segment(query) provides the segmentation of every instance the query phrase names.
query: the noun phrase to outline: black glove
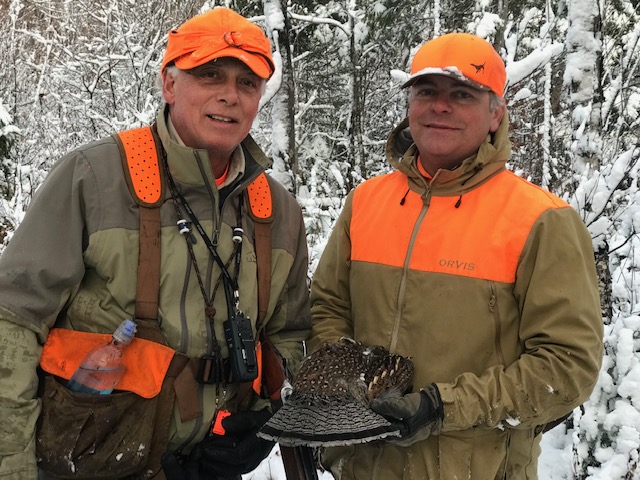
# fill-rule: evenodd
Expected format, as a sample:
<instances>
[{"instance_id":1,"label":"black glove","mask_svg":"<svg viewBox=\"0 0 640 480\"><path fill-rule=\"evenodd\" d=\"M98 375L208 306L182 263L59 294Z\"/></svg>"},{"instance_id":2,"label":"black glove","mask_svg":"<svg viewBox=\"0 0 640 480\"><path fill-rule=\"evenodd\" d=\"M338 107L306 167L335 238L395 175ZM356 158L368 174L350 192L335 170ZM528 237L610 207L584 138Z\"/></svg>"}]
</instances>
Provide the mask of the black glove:
<instances>
[{"instance_id":1,"label":"black glove","mask_svg":"<svg viewBox=\"0 0 640 480\"><path fill-rule=\"evenodd\" d=\"M212 435L196 445L189 456L189 462L193 461L199 463L199 471L203 478L235 476L252 472L269 454L276 443L257 437L256 433L272 415L267 409L259 411L244 411L233 414L222 420L222 425L226 431L225 435Z\"/></svg>"},{"instance_id":2,"label":"black glove","mask_svg":"<svg viewBox=\"0 0 640 480\"><path fill-rule=\"evenodd\" d=\"M444 409L439 391L436 384L432 384L418 392L398 397L375 398L370 404L371 409L387 418L394 427L398 427L400 431L400 439L389 437L389 441L405 447L430 436L438 434L442 428L444 416Z\"/></svg>"}]
</instances>

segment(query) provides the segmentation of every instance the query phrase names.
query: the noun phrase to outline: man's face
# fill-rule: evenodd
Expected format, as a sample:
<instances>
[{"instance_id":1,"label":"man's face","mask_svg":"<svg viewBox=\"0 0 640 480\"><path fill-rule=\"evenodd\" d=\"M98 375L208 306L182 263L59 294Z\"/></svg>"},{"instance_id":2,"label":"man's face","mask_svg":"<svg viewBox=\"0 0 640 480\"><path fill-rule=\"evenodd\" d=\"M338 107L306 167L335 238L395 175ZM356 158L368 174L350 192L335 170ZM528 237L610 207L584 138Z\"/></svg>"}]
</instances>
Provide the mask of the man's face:
<instances>
[{"instance_id":1,"label":"man's face","mask_svg":"<svg viewBox=\"0 0 640 480\"><path fill-rule=\"evenodd\" d=\"M187 71L179 71L173 75L167 69L162 73L163 96L170 108L171 120L178 134L187 146L207 150L212 162L227 162L232 152L248 134L259 107L259 102L264 89L264 80L251 71L244 63L234 58L224 57Z\"/></svg>"},{"instance_id":2,"label":"man's face","mask_svg":"<svg viewBox=\"0 0 640 480\"><path fill-rule=\"evenodd\" d=\"M433 176L438 169L452 169L460 165L463 160L475 154L489 132L495 132L500 124L505 110L504 105L491 112L489 92L476 89L454 79L440 75L428 75L412 86L409 105L409 124L412 137L418 148L423 166Z\"/></svg>"}]
</instances>

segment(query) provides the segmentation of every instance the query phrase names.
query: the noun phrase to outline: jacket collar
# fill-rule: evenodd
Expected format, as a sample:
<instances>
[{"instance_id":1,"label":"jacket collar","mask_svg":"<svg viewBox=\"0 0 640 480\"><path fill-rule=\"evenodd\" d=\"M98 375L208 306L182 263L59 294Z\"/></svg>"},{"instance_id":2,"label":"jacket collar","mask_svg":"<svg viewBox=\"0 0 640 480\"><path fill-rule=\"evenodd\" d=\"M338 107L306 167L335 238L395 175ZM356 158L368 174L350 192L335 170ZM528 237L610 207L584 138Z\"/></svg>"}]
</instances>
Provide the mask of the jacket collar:
<instances>
[{"instance_id":1,"label":"jacket collar","mask_svg":"<svg viewBox=\"0 0 640 480\"><path fill-rule=\"evenodd\" d=\"M508 129L509 125L508 114L506 112L498 129L493 135L489 135L480 146L477 154L465 159L459 167L453 170L439 170L429 183L432 191L437 194L462 194L474 188L505 168L511 152L511 144L508 138ZM419 153L410 133L408 118L405 118L391 133L387 141L385 151L388 163L409 177L409 185L412 190L421 192L427 187L427 182L420 174L416 164Z\"/></svg>"}]
</instances>

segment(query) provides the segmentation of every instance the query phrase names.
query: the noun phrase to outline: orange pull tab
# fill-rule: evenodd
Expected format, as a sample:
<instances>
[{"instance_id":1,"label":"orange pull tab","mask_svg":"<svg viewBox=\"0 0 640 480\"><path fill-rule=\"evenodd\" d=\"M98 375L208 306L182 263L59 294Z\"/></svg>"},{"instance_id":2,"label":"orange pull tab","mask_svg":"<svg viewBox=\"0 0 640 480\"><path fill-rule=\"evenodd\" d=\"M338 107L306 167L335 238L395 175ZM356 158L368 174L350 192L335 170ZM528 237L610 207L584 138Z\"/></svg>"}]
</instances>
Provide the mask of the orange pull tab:
<instances>
[{"instance_id":1,"label":"orange pull tab","mask_svg":"<svg viewBox=\"0 0 640 480\"><path fill-rule=\"evenodd\" d=\"M262 386L262 344L258 339L255 346L257 362L257 367L258 371L256 379L253 380L252 387L253 391L258 395L260 395Z\"/></svg>"},{"instance_id":2,"label":"orange pull tab","mask_svg":"<svg viewBox=\"0 0 640 480\"><path fill-rule=\"evenodd\" d=\"M222 421L232 413L227 410L218 410L215 415L212 425L211 432L212 434L221 435L225 435L226 431L222 425Z\"/></svg>"}]
</instances>

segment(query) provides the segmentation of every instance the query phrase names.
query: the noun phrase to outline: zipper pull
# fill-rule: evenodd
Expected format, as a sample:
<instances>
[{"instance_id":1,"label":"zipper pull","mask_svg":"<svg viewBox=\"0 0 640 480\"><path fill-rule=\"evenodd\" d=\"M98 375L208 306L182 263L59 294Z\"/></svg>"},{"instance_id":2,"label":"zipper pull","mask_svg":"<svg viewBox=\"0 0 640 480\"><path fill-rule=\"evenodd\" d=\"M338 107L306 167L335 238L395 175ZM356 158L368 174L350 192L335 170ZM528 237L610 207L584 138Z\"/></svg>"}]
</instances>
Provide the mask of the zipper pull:
<instances>
[{"instance_id":1,"label":"zipper pull","mask_svg":"<svg viewBox=\"0 0 640 480\"><path fill-rule=\"evenodd\" d=\"M492 284L490 287L490 297L488 306L490 311L493 312L497 301L497 298L494 289L493 285Z\"/></svg>"}]
</instances>

